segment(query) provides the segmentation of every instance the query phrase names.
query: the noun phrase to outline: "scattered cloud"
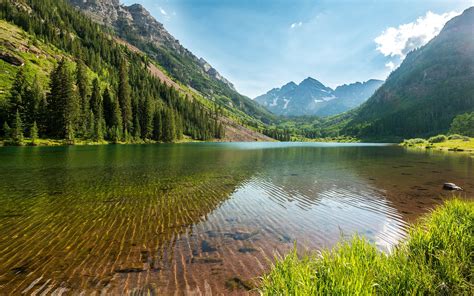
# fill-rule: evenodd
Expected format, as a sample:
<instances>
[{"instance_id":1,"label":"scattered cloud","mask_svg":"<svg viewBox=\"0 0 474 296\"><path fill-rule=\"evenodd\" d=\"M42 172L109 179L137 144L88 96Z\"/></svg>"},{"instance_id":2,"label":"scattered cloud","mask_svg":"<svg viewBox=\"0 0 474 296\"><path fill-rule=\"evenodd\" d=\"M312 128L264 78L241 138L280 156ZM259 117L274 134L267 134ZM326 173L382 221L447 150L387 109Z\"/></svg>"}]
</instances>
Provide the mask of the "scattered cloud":
<instances>
[{"instance_id":1,"label":"scattered cloud","mask_svg":"<svg viewBox=\"0 0 474 296\"><path fill-rule=\"evenodd\" d=\"M386 62L385 66L392 71L398 66L393 62L391 61L387 63Z\"/></svg>"},{"instance_id":2,"label":"scattered cloud","mask_svg":"<svg viewBox=\"0 0 474 296\"><path fill-rule=\"evenodd\" d=\"M290 26L291 29L294 29L298 27L300 27L304 24L300 21L298 22L292 23Z\"/></svg>"},{"instance_id":3,"label":"scattered cloud","mask_svg":"<svg viewBox=\"0 0 474 296\"><path fill-rule=\"evenodd\" d=\"M428 11L425 16L419 17L416 21L409 23L400 25L397 27L389 27L380 35L374 40L377 45L377 50L385 56L395 57L397 56L403 59L407 53L414 49L424 45L439 33L447 21L461 13L455 12L454 11L441 14L438 14ZM387 67L393 66L393 63L387 63Z\"/></svg>"},{"instance_id":4,"label":"scattered cloud","mask_svg":"<svg viewBox=\"0 0 474 296\"><path fill-rule=\"evenodd\" d=\"M160 13L164 16L167 16L169 14L161 7L159 7L159 9Z\"/></svg>"}]
</instances>

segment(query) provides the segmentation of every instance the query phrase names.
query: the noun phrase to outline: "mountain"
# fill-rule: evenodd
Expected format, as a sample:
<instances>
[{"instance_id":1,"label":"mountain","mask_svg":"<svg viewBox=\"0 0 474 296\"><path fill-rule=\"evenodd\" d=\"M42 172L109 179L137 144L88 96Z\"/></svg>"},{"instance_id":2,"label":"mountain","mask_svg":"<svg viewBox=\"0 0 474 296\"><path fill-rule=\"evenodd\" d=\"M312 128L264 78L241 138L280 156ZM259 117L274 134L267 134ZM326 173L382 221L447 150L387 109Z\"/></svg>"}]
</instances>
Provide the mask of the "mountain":
<instances>
[{"instance_id":1,"label":"mountain","mask_svg":"<svg viewBox=\"0 0 474 296\"><path fill-rule=\"evenodd\" d=\"M426 45L409 53L401 65L390 75L386 81L366 103L362 105L348 122L342 132L363 137L370 137L374 138L393 137L403 138L433 135L446 132L455 116L464 113L474 111L474 7L471 7L458 16L448 21L442 31Z\"/></svg>"},{"instance_id":2,"label":"mountain","mask_svg":"<svg viewBox=\"0 0 474 296\"><path fill-rule=\"evenodd\" d=\"M259 120L270 122L273 118L272 114L248 98L238 93L231 82L225 78L203 58L199 58L180 44L179 40L175 39L141 4L135 4L128 6L121 4L119 0L68 0L73 6L83 11L94 20L99 23L113 29L120 38L149 55L175 80L197 91L205 97L229 109L235 108ZM245 120L252 120L251 117Z\"/></svg>"},{"instance_id":3,"label":"mountain","mask_svg":"<svg viewBox=\"0 0 474 296\"><path fill-rule=\"evenodd\" d=\"M101 13L91 20L90 13L85 14L73 7L65 0L0 0L0 137L8 141L13 139L15 143L22 143L24 135L29 137L35 129L41 138L66 140L68 144L77 140L100 142L105 139L111 142L130 142L139 143L153 141L169 142L182 139L240 141L273 140L257 132L264 124L255 117L266 114L254 109L256 116L252 117L231 103L232 98L219 95L229 100L229 104L200 92L172 76L153 58L138 47L121 38L110 27L97 25L98 20L123 23L147 12L139 6L133 5L126 10L117 7L118 1L111 0L81 1ZM185 51L171 35L163 33L160 40L155 33L156 44L175 44L177 57L180 50ZM220 81L220 86L227 84L205 73L207 81ZM245 96L242 101L250 101L248 106L257 105ZM200 60L208 72L213 72L204 61ZM220 87L210 89L215 94L220 92ZM224 90L232 91L229 85Z\"/></svg>"},{"instance_id":4,"label":"mountain","mask_svg":"<svg viewBox=\"0 0 474 296\"><path fill-rule=\"evenodd\" d=\"M271 90L265 94L255 98L254 100L272 112L279 115L294 116L308 115L327 116L338 114L359 106L372 95L383 82L383 81L373 79L363 83L357 82L352 84L339 86L334 90L324 85L314 78L308 77L298 85L293 82L288 83L280 88L276 88Z\"/></svg>"}]
</instances>

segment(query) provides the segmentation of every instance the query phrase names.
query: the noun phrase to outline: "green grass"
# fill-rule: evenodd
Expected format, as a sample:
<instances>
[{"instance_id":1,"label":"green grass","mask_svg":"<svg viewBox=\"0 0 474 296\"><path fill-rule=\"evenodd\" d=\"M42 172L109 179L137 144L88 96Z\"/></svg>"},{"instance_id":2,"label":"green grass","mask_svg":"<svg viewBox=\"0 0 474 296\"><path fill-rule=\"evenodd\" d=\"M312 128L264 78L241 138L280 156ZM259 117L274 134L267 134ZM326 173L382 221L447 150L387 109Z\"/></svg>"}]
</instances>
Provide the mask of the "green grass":
<instances>
[{"instance_id":1,"label":"green grass","mask_svg":"<svg viewBox=\"0 0 474 296\"><path fill-rule=\"evenodd\" d=\"M400 244L389 254L379 252L374 245L363 238L356 236L349 241L340 242L333 250L325 250L319 253L299 257L295 249L283 259L278 259L270 272L264 276L260 290L262 295L474 295L474 262L474 202L454 199L437 208L409 230L408 239Z\"/></svg>"},{"instance_id":2,"label":"green grass","mask_svg":"<svg viewBox=\"0 0 474 296\"><path fill-rule=\"evenodd\" d=\"M451 135L447 137L440 135L440 136L433 137L427 140L419 138L413 139L405 140L400 144L403 146L412 148L429 149L447 151L474 152L474 138L464 136L456 135ZM437 140L433 141L433 138L440 139L438 138L444 137L442 142L438 142Z\"/></svg>"}]
</instances>

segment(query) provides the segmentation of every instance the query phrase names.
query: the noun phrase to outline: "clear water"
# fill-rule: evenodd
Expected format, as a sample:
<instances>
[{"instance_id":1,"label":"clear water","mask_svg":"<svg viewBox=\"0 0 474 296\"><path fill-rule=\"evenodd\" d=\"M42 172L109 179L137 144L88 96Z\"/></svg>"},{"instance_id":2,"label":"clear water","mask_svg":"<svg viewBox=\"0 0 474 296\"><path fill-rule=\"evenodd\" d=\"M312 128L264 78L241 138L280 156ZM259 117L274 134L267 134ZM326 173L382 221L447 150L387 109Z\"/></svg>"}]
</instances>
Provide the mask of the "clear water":
<instances>
[{"instance_id":1,"label":"clear water","mask_svg":"<svg viewBox=\"0 0 474 296\"><path fill-rule=\"evenodd\" d=\"M413 152L396 146L367 144L230 143L192 143L192 144L61 147L5 147L0 149L0 290L8 294L31 293L62 293L71 294L102 292L113 294L185 294L214 292L228 294L247 294L245 283L256 284L258 276L267 271L275 255L283 255L296 244L301 251L333 246L340 239L358 233L366 236L382 250L387 250L404 237L407 224L453 194L441 189L443 183L449 181L464 187L463 197L474 196L474 160L471 156L443 153Z\"/></svg>"}]
</instances>

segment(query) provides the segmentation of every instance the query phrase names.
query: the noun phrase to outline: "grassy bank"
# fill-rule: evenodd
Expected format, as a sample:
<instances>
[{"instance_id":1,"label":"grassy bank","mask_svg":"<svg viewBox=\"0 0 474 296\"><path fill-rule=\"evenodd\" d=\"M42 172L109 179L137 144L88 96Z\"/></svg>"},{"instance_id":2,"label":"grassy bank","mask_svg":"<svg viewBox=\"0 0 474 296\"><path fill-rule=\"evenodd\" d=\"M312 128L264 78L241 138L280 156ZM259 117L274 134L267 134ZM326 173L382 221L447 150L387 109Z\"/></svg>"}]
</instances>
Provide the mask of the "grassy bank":
<instances>
[{"instance_id":1,"label":"grassy bank","mask_svg":"<svg viewBox=\"0 0 474 296\"><path fill-rule=\"evenodd\" d=\"M474 138L458 135L451 135L449 136L439 135L428 139L419 138L406 140L401 143L401 145L407 147L411 148L424 149L428 149L444 151L450 151L474 153Z\"/></svg>"},{"instance_id":2,"label":"grassy bank","mask_svg":"<svg viewBox=\"0 0 474 296\"><path fill-rule=\"evenodd\" d=\"M140 139L127 142L122 141L117 143L109 141L104 140L98 141L79 139L75 140L72 144L65 140L57 139L38 139L33 142L30 138L26 138L19 144L15 143L10 140L0 140L0 147L3 146L68 146L73 145L77 146L92 145L100 145L117 144L121 145L128 144L151 144L164 143L152 140L144 140ZM192 139L189 137L183 137L182 139L174 141L173 143L180 143L199 142L203 142L201 141Z\"/></svg>"},{"instance_id":3,"label":"grassy bank","mask_svg":"<svg viewBox=\"0 0 474 296\"><path fill-rule=\"evenodd\" d=\"M300 257L294 251L276 263L270 273L263 277L261 291L263 295L421 295L474 295L474 266L473 262L474 250L474 202L470 201L451 200L436 209L410 229L408 239L396 247L391 254L380 253L374 245L359 237L354 237L351 241L339 243L332 251L327 250L317 254Z\"/></svg>"}]
</instances>

